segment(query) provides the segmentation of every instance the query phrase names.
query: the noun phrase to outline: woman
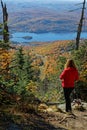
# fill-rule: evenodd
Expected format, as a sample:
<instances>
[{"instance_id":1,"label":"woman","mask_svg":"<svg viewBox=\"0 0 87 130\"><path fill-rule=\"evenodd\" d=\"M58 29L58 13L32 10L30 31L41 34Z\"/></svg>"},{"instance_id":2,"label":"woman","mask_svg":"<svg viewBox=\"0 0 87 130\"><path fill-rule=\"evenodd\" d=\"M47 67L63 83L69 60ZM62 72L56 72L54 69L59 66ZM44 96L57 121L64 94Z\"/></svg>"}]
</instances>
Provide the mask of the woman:
<instances>
[{"instance_id":1,"label":"woman","mask_svg":"<svg viewBox=\"0 0 87 130\"><path fill-rule=\"evenodd\" d=\"M77 70L73 60L71 59L67 61L65 65L65 69L63 71L60 76L60 78L62 81L62 86L64 91L64 95L66 104L66 112L72 112L71 104L70 95L74 88L74 85L75 81L79 79L78 72L78 70Z\"/></svg>"}]
</instances>

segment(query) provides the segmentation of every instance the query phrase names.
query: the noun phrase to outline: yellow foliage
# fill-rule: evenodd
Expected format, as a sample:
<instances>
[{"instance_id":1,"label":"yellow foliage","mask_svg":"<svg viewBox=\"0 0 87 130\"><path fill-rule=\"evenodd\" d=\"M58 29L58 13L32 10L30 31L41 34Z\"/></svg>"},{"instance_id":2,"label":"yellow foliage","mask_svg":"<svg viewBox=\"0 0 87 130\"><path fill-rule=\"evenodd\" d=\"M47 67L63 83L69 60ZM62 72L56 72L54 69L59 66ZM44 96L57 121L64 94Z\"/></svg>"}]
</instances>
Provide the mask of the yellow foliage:
<instances>
[{"instance_id":1,"label":"yellow foliage","mask_svg":"<svg viewBox=\"0 0 87 130\"><path fill-rule=\"evenodd\" d=\"M57 64L55 59L53 58L55 57L50 57L50 55L47 59L46 64L45 62L45 67L44 71L45 75L57 74L55 73L57 73L56 68Z\"/></svg>"},{"instance_id":2,"label":"yellow foliage","mask_svg":"<svg viewBox=\"0 0 87 130\"><path fill-rule=\"evenodd\" d=\"M7 49L0 48L0 75L2 75L3 79L7 80L11 79L10 72L10 67L12 55L11 56L11 51L9 50L5 50Z\"/></svg>"},{"instance_id":3,"label":"yellow foliage","mask_svg":"<svg viewBox=\"0 0 87 130\"><path fill-rule=\"evenodd\" d=\"M27 87L26 85L26 90L31 92L34 93L37 89L37 83L32 81L32 79L28 85Z\"/></svg>"},{"instance_id":4,"label":"yellow foliage","mask_svg":"<svg viewBox=\"0 0 87 130\"><path fill-rule=\"evenodd\" d=\"M0 48L0 68L3 69L7 69L11 61L10 54L11 53L7 50L3 49Z\"/></svg>"},{"instance_id":5,"label":"yellow foliage","mask_svg":"<svg viewBox=\"0 0 87 130\"><path fill-rule=\"evenodd\" d=\"M80 76L82 81L86 82L87 84L87 63L85 62L82 67L83 67L83 69L80 74L82 76Z\"/></svg>"}]
</instances>

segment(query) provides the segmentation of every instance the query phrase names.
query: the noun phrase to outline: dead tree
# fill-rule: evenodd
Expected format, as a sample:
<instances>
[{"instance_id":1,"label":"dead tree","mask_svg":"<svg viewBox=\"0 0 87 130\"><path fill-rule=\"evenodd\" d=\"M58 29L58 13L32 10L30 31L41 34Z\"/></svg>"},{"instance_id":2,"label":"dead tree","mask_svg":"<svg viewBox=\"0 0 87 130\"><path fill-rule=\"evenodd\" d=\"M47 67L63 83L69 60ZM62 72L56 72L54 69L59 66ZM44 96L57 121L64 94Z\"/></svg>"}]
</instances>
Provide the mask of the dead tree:
<instances>
[{"instance_id":1,"label":"dead tree","mask_svg":"<svg viewBox=\"0 0 87 130\"><path fill-rule=\"evenodd\" d=\"M79 45L80 37L82 29L84 17L84 12L85 8L86 0L84 0L82 10L81 16L78 27L77 31L76 44L76 50L80 49L79 48Z\"/></svg>"},{"instance_id":2,"label":"dead tree","mask_svg":"<svg viewBox=\"0 0 87 130\"><path fill-rule=\"evenodd\" d=\"M8 21L8 16L6 4L3 4L2 0L1 1L2 10L3 16L3 40L5 43L9 42L9 32L7 23Z\"/></svg>"}]
</instances>

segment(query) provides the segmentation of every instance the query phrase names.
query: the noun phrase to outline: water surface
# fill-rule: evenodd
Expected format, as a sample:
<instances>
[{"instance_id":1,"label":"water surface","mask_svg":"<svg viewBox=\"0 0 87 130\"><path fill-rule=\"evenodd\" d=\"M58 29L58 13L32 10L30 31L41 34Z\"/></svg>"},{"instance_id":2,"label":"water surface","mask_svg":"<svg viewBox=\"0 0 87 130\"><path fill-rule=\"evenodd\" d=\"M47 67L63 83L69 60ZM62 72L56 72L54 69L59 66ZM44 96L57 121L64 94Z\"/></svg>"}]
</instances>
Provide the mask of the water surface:
<instances>
[{"instance_id":1,"label":"water surface","mask_svg":"<svg viewBox=\"0 0 87 130\"><path fill-rule=\"evenodd\" d=\"M16 32L12 34L12 38L10 40L14 42L22 43L37 42L52 42L58 40L75 40L76 38L76 33L75 32L63 33L44 33L38 34L34 33L22 32ZM87 33L85 32L84 31L81 35L81 39L87 39ZM28 39L28 36L31 37L32 37L32 39ZM26 37L27 37L27 38L23 38Z\"/></svg>"}]
</instances>

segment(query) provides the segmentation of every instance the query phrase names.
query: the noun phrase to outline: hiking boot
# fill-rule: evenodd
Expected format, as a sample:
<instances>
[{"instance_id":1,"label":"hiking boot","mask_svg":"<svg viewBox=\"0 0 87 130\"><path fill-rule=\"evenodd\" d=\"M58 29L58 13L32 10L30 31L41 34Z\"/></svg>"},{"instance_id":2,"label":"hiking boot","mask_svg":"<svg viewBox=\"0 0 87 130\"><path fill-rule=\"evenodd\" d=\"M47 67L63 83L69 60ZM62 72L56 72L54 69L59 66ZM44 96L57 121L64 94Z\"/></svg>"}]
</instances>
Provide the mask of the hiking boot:
<instances>
[{"instance_id":1,"label":"hiking boot","mask_svg":"<svg viewBox=\"0 0 87 130\"><path fill-rule=\"evenodd\" d=\"M76 116L72 111L71 111L67 112L66 113L67 116L72 116L75 120Z\"/></svg>"}]
</instances>

